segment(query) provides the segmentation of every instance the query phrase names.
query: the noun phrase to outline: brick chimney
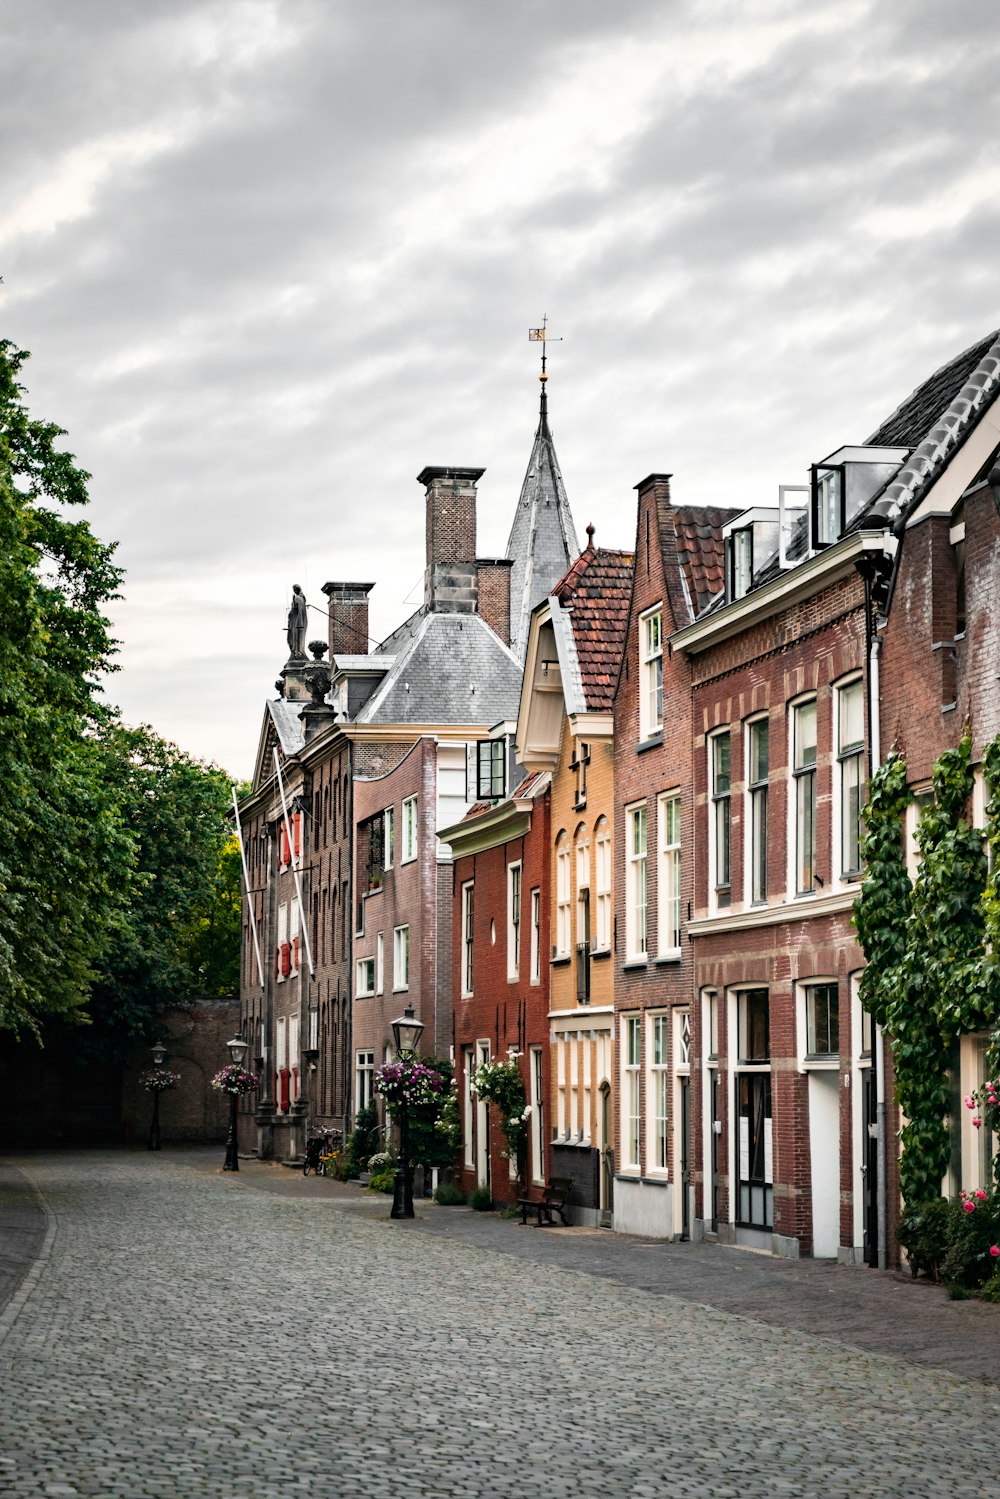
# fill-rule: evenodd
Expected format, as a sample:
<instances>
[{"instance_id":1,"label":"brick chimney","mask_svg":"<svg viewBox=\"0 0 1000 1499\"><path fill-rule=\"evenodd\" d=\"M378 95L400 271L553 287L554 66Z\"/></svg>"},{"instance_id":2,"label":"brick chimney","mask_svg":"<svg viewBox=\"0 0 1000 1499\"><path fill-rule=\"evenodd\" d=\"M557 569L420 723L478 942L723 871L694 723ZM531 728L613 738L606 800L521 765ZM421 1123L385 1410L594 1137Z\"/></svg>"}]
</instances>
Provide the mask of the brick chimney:
<instances>
[{"instance_id":1,"label":"brick chimney","mask_svg":"<svg viewBox=\"0 0 1000 1499\"><path fill-rule=\"evenodd\" d=\"M328 636L331 661L337 655L364 655L369 653L369 605L368 596L374 583L338 582L326 582L321 589L328 597Z\"/></svg>"},{"instance_id":2,"label":"brick chimney","mask_svg":"<svg viewBox=\"0 0 1000 1499\"><path fill-rule=\"evenodd\" d=\"M476 557L476 516L477 482L485 470L480 468L424 467L417 480L426 487L426 546L425 605L431 612L472 613L477 611L478 595Z\"/></svg>"},{"instance_id":3,"label":"brick chimney","mask_svg":"<svg viewBox=\"0 0 1000 1499\"><path fill-rule=\"evenodd\" d=\"M476 567L478 590L478 610L480 615L506 645L510 645L511 576L514 559L506 558L481 558L476 560Z\"/></svg>"}]
</instances>

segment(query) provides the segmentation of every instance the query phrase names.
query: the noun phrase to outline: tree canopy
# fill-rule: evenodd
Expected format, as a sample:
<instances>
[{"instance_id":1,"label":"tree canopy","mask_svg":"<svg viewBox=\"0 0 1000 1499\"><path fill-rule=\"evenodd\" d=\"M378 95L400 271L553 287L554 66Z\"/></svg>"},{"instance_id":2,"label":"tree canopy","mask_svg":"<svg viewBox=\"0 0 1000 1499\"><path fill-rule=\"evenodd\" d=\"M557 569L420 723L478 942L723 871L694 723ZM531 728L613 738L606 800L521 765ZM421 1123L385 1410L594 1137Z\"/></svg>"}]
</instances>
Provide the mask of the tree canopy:
<instances>
[{"instance_id":1,"label":"tree canopy","mask_svg":"<svg viewBox=\"0 0 1000 1499\"><path fill-rule=\"evenodd\" d=\"M223 771L191 758L147 727L127 729L101 695L98 678L114 669L115 642L104 610L119 596L122 574L114 560L115 546L100 542L74 510L88 502L88 476L58 444L64 429L29 416L20 377L28 354L0 339L0 1029L39 1037L45 1025L57 1020L91 1021L91 1043L114 1051L133 1036L148 1035L151 1013L159 1004L187 1002L203 994L233 994L238 986L239 918L238 850L229 846L229 780Z\"/></svg>"}]
</instances>

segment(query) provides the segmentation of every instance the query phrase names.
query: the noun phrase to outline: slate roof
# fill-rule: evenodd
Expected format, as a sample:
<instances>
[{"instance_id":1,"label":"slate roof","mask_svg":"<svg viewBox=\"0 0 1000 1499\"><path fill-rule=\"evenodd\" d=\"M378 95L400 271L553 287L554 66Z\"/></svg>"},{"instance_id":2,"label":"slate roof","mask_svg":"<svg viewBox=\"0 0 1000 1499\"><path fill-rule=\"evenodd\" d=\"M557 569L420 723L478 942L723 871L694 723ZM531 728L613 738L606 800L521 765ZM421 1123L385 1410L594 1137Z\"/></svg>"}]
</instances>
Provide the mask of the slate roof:
<instances>
[{"instance_id":1,"label":"slate roof","mask_svg":"<svg viewBox=\"0 0 1000 1499\"><path fill-rule=\"evenodd\" d=\"M692 619L701 613L724 588L724 555L722 527L741 513L737 510L711 506L684 506L672 506L678 559L692 611Z\"/></svg>"},{"instance_id":2,"label":"slate roof","mask_svg":"<svg viewBox=\"0 0 1000 1499\"><path fill-rule=\"evenodd\" d=\"M520 694L521 664L478 615L428 612L407 622L413 629L407 642L399 629L393 634L394 662L381 684L357 715L357 723L390 723L491 724L516 717Z\"/></svg>"},{"instance_id":3,"label":"slate roof","mask_svg":"<svg viewBox=\"0 0 1000 1499\"><path fill-rule=\"evenodd\" d=\"M555 581L562 577L579 548L574 525L547 417L547 395L543 386L539 420L505 555L512 560L510 621L511 647L522 663L526 654L531 612L551 592Z\"/></svg>"},{"instance_id":4,"label":"slate roof","mask_svg":"<svg viewBox=\"0 0 1000 1499\"><path fill-rule=\"evenodd\" d=\"M551 591L564 613L569 615L587 712L610 712L625 644L631 593L634 558L632 553L594 547L592 541Z\"/></svg>"},{"instance_id":5,"label":"slate roof","mask_svg":"<svg viewBox=\"0 0 1000 1499\"><path fill-rule=\"evenodd\" d=\"M914 448L919 444L969 379L980 362L1000 336L1000 331L995 331L944 365L925 381L881 424L867 441L868 446L903 446Z\"/></svg>"},{"instance_id":6,"label":"slate roof","mask_svg":"<svg viewBox=\"0 0 1000 1499\"><path fill-rule=\"evenodd\" d=\"M881 500L890 520L908 516L1000 393L1000 330L996 330L932 374L869 439L869 445L894 443L912 447L911 453L881 492L875 496L848 529L857 529L873 505Z\"/></svg>"}]
</instances>

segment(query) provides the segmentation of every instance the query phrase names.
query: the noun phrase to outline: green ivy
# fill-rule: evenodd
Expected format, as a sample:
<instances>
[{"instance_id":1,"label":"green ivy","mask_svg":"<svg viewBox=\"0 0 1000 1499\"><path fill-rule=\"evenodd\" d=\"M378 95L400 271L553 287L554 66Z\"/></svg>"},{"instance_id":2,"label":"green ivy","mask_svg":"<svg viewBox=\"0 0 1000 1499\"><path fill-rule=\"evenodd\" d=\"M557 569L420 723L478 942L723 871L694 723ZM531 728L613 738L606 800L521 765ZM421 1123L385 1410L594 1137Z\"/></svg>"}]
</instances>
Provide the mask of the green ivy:
<instances>
[{"instance_id":1,"label":"green ivy","mask_svg":"<svg viewBox=\"0 0 1000 1499\"><path fill-rule=\"evenodd\" d=\"M988 876L981 835L961 815L972 791L971 738L965 731L958 746L944 752L933 769L933 800L921 816L916 836L921 858L915 884L907 878L901 820L910 799L904 759L894 752L872 778L863 851L868 870L855 909L855 922L867 964L859 989L863 1003L892 1041L897 1103L907 1120L901 1131L900 1187L908 1212L903 1222L918 1223L920 1206L938 1198L950 1155L948 1061L954 1038L994 1022L998 1014L992 938L1000 909L1000 891ZM983 755L991 790L993 836L1000 838L1000 742L994 740Z\"/></svg>"}]
</instances>

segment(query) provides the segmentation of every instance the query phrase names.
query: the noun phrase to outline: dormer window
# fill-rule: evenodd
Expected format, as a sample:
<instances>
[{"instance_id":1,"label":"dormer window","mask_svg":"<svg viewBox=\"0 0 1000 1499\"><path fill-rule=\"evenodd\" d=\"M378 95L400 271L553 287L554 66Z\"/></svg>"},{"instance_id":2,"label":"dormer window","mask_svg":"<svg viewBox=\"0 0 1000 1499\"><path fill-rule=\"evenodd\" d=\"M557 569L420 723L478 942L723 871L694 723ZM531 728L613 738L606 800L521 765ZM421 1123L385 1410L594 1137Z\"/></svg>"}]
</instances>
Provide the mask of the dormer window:
<instances>
[{"instance_id":1,"label":"dormer window","mask_svg":"<svg viewBox=\"0 0 1000 1499\"><path fill-rule=\"evenodd\" d=\"M861 446L842 447L811 469L810 535L813 551L836 543L898 471L910 450L902 447Z\"/></svg>"},{"instance_id":2,"label":"dormer window","mask_svg":"<svg viewBox=\"0 0 1000 1499\"><path fill-rule=\"evenodd\" d=\"M812 469L812 528L813 544L815 548L829 546L838 540L845 530L844 481L844 467L822 467L815 464Z\"/></svg>"},{"instance_id":3,"label":"dormer window","mask_svg":"<svg viewBox=\"0 0 1000 1499\"><path fill-rule=\"evenodd\" d=\"M479 742L477 748L478 761L477 768L477 800L499 800L505 795L506 785L506 768L507 742L505 737Z\"/></svg>"},{"instance_id":4,"label":"dormer window","mask_svg":"<svg viewBox=\"0 0 1000 1499\"><path fill-rule=\"evenodd\" d=\"M729 597L734 600L744 597L750 588L753 570L753 529L751 525L733 531L730 536L729 553Z\"/></svg>"},{"instance_id":5,"label":"dormer window","mask_svg":"<svg viewBox=\"0 0 1000 1499\"><path fill-rule=\"evenodd\" d=\"M723 530L727 603L747 596L753 584L754 578L774 560L778 550L779 528L778 511L770 507L755 507L744 512Z\"/></svg>"}]
</instances>

